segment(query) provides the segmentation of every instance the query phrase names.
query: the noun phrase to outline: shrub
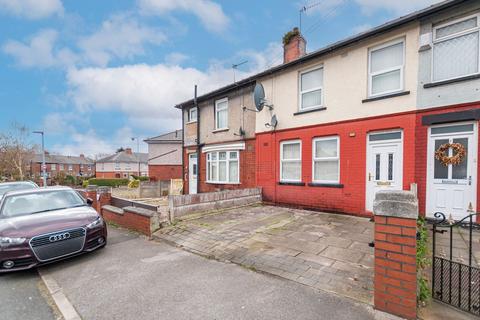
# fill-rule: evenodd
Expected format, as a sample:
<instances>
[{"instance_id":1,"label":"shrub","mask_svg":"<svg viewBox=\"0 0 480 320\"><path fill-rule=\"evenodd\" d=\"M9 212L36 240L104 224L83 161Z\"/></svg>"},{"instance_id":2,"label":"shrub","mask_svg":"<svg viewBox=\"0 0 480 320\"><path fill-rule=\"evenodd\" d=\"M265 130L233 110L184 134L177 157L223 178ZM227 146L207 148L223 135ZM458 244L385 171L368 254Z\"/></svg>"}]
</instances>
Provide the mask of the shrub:
<instances>
[{"instance_id":1,"label":"shrub","mask_svg":"<svg viewBox=\"0 0 480 320\"><path fill-rule=\"evenodd\" d=\"M84 184L85 187L89 185L104 186L110 187L127 186L129 182L129 179L122 179L118 178L112 179L96 178L92 178L88 180L86 185Z\"/></svg>"},{"instance_id":2,"label":"shrub","mask_svg":"<svg viewBox=\"0 0 480 320\"><path fill-rule=\"evenodd\" d=\"M140 180L134 179L136 180L131 180L128 184L128 188L138 188L140 184Z\"/></svg>"},{"instance_id":3,"label":"shrub","mask_svg":"<svg viewBox=\"0 0 480 320\"><path fill-rule=\"evenodd\" d=\"M148 181L150 180L149 177L145 176L140 176L132 175L132 176L135 180L144 181Z\"/></svg>"},{"instance_id":4,"label":"shrub","mask_svg":"<svg viewBox=\"0 0 480 320\"><path fill-rule=\"evenodd\" d=\"M417 266L417 302L420 306L424 306L430 301L431 295L430 285L427 274L426 274L431 264L430 253L428 242L428 231L425 219L422 217L420 217L417 222L417 252L416 256Z\"/></svg>"},{"instance_id":5,"label":"shrub","mask_svg":"<svg viewBox=\"0 0 480 320\"><path fill-rule=\"evenodd\" d=\"M298 28L296 27L292 30L286 33L283 37L283 45L285 45L289 44L292 39L296 36L300 35L300 32Z\"/></svg>"}]
</instances>

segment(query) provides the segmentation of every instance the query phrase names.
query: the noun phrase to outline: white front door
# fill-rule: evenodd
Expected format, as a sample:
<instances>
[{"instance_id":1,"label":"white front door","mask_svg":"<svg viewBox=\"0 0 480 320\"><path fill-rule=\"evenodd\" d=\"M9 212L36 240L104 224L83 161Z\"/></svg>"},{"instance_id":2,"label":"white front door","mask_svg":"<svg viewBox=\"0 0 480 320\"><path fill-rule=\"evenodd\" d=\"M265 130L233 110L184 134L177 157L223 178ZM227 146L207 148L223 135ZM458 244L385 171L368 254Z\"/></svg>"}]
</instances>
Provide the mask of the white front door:
<instances>
[{"instance_id":1,"label":"white front door","mask_svg":"<svg viewBox=\"0 0 480 320\"><path fill-rule=\"evenodd\" d=\"M189 155L189 194L196 194L197 192L197 173L198 169L197 165L197 153L192 153L190 154Z\"/></svg>"},{"instance_id":2,"label":"white front door","mask_svg":"<svg viewBox=\"0 0 480 320\"><path fill-rule=\"evenodd\" d=\"M382 132L369 134L367 138L367 174L366 197L366 210L373 211L373 202L377 191L389 189L392 190L402 190L403 186L403 158L402 131L394 131L392 132Z\"/></svg>"},{"instance_id":3,"label":"white front door","mask_svg":"<svg viewBox=\"0 0 480 320\"><path fill-rule=\"evenodd\" d=\"M448 217L459 220L470 214L468 210L476 210L477 160L477 128L475 123L461 123L448 125L436 126L429 128L428 154L427 167L427 186L426 213L428 217L433 217L435 212L442 212ZM456 165L450 164L446 166L435 158L435 153L441 145L448 143L459 143L463 145L466 150L466 155L462 162ZM448 156L453 156L453 151L450 147L448 151Z\"/></svg>"}]
</instances>

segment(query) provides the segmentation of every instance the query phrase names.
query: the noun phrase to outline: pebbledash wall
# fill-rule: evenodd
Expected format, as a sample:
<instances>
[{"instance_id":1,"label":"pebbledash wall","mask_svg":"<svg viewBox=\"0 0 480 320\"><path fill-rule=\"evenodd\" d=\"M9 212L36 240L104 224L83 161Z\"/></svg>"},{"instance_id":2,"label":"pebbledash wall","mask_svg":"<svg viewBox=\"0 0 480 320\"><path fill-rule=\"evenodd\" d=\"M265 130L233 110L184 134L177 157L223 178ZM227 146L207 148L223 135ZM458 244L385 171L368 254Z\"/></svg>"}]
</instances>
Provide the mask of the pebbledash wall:
<instances>
[{"instance_id":1,"label":"pebbledash wall","mask_svg":"<svg viewBox=\"0 0 480 320\"><path fill-rule=\"evenodd\" d=\"M367 171L366 166L367 134L379 131L399 129L403 130L403 190L409 190L411 183L417 183L418 187L419 210L421 214L425 214L427 179L427 163L428 125L422 125L422 118L427 115L442 114L452 112L472 110L480 110L480 102L448 106L376 117L282 130L265 133L258 133L256 139L256 148L261 151L256 154L256 166L257 186L262 187L264 201L276 204L347 213L363 216L371 216L372 213L366 210L366 189ZM328 186L313 186L312 181L312 142L313 138L338 136L340 140L340 185ZM289 185L280 183L280 156L279 151L281 142L294 139L302 140L302 185ZM477 178L477 198L480 199L480 182ZM477 170L480 170L480 163L477 162ZM476 210L480 210L479 201Z\"/></svg>"},{"instance_id":2,"label":"pebbledash wall","mask_svg":"<svg viewBox=\"0 0 480 320\"><path fill-rule=\"evenodd\" d=\"M239 173L240 183L232 184L222 184L206 182L206 153L201 152L201 166L199 178L200 182L198 193L211 192L217 191L239 189L254 188L257 186L256 181L256 146L255 139L245 139L245 150L239 150L239 161L240 159L239 168L240 172ZM185 168L184 183L184 194L189 194L188 175L188 154L197 149L193 148L185 148L184 157Z\"/></svg>"}]
</instances>

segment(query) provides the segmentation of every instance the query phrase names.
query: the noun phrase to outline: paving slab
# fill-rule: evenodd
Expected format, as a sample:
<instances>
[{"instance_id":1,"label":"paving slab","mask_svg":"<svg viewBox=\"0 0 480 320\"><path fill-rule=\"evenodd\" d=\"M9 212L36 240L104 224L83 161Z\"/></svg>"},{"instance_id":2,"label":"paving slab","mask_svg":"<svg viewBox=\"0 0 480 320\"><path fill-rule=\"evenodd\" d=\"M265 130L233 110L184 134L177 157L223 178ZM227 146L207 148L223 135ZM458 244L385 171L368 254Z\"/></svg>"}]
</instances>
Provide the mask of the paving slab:
<instances>
[{"instance_id":1,"label":"paving slab","mask_svg":"<svg viewBox=\"0 0 480 320\"><path fill-rule=\"evenodd\" d=\"M369 219L337 214L333 214L288 208L255 205L202 215L196 215L155 233L154 238L167 241L189 251L222 261L230 261L257 270L295 281L304 285L344 295L365 303L372 303L373 287L373 249L367 245L373 240L373 225Z\"/></svg>"}]
</instances>

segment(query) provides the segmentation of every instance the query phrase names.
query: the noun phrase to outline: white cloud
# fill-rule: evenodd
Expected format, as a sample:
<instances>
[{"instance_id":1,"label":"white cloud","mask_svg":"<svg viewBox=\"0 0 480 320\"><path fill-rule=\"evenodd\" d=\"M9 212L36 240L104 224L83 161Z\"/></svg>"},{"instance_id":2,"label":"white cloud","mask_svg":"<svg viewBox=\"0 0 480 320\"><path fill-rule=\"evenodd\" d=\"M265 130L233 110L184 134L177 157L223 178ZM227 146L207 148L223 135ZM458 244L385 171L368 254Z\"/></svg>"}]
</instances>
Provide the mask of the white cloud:
<instances>
[{"instance_id":1,"label":"white cloud","mask_svg":"<svg viewBox=\"0 0 480 320\"><path fill-rule=\"evenodd\" d=\"M23 67L37 67L44 68L62 65L72 65L76 59L76 55L70 50L66 48L60 49L56 49L55 46L58 36L58 32L52 29L44 29L33 36L26 43L14 40L8 40L2 47L3 52L14 57L17 62L17 64Z\"/></svg>"},{"instance_id":2,"label":"white cloud","mask_svg":"<svg viewBox=\"0 0 480 320\"><path fill-rule=\"evenodd\" d=\"M415 10L421 9L430 5L443 1L444 0L408 0L396 1L374 0L355 0L356 3L361 6L363 12L367 14L371 14L378 10L387 10L399 15L408 13Z\"/></svg>"},{"instance_id":3,"label":"white cloud","mask_svg":"<svg viewBox=\"0 0 480 320\"><path fill-rule=\"evenodd\" d=\"M182 53L177 52L173 52L165 56L165 63L168 65L180 65L184 62L189 59L189 56Z\"/></svg>"},{"instance_id":4,"label":"white cloud","mask_svg":"<svg viewBox=\"0 0 480 320\"><path fill-rule=\"evenodd\" d=\"M229 17L225 14L221 6L215 2L208 0L174 0L176 1L168 0L138 0L139 6L141 10L144 14L152 14L163 15L178 10L192 13L198 18L207 30L220 33L226 30L230 21Z\"/></svg>"},{"instance_id":5,"label":"white cloud","mask_svg":"<svg viewBox=\"0 0 480 320\"><path fill-rule=\"evenodd\" d=\"M0 10L13 15L30 19L39 19L48 17L54 15L63 15L64 9L61 0L0 0Z\"/></svg>"},{"instance_id":6,"label":"white cloud","mask_svg":"<svg viewBox=\"0 0 480 320\"><path fill-rule=\"evenodd\" d=\"M145 53L145 44L152 44L158 45L166 39L164 33L157 29L141 25L136 19L129 15L116 15L103 22L100 30L89 36L81 39L78 44L84 53L84 59L97 65L104 66L113 58L130 59L134 57Z\"/></svg>"},{"instance_id":7,"label":"white cloud","mask_svg":"<svg viewBox=\"0 0 480 320\"><path fill-rule=\"evenodd\" d=\"M83 154L90 157L93 157L98 154L113 153L115 150L115 148L111 142L105 140L98 136L95 130L91 129L83 133L74 132L69 134L69 140L72 142L65 144L56 144L52 146L51 151L55 153L66 155L76 155Z\"/></svg>"}]
</instances>

